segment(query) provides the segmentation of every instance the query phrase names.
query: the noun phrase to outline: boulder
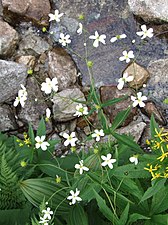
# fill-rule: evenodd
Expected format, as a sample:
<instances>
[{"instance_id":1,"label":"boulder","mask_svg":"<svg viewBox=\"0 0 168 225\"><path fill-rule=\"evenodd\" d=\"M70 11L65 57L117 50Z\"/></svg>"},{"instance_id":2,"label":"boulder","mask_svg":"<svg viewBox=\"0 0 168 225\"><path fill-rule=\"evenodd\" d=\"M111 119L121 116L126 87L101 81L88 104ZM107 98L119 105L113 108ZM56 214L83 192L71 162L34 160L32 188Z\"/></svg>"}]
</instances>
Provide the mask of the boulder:
<instances>
[{"instance_id":1,"label":"boulder","mask_svg":"<svg viewBox=\"0 0 168 225\"><path fill-rule=\"evenodd\" d=\"M14 116L13 117L13 112L12 112L10 107L7 105L0 105L0 132L3 131L7 131L16 129L17 127Z\"/></svg>"}]
</instances>

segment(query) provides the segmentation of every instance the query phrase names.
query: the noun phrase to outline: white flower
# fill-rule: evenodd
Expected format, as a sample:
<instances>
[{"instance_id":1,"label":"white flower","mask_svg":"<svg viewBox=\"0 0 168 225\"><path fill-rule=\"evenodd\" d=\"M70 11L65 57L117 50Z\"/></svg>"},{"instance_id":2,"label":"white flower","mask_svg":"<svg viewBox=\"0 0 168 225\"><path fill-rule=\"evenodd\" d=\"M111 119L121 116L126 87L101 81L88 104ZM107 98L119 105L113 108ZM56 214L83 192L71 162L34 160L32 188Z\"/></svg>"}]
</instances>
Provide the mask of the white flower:
<instances>
[{"instance_id":1,"label":"white flower","mask_svg":"<svg viewBox=\"0 0 168 225\"><path fill-rule=\"evenodd\" d=\"M47 220L42 217L40 217L40 219L39 223L42 223L44 225L48 225L49 220Z\"/></svg>"},{"instance_id":2,"label":"white flower","mask_svg":"<svg viewBox=\"0 0 168 225\"><path fill-rule=\"evenodd\" d=\"M120 57L119 60L122 61L126 60L126 63L129 63L131 58L135 58L134 57L133 51L131 51L127 52L126 50L122 52L123 56Z\"/></svg>"},{"instance_id":3,"label":"white flower","mask_svg":"<svg viewBox=\"0 0 168 225\"><path fill-rule=\"evenodd\" d=\"M25 86L21 84L21 88L23 88L18 91L18 95L15 99L14 104L13 104L15 108L19 103L20 103L23 108L25 104L25 102L27 99L27 91L25 87L23 87Z\"/></svg>"},{"instance_id":4,"label":"white flower","mask_svg":"<svg viewBox=\"0 0 168 225\"><path fill-rule=\"evenodd\" d=\"M41 147L41 148L43 151L47 150L47 146L49 146L51 145L47 142L43 140L45 140L45 136L44 135L40 137L38 135L35 139L36 143L37 142L35 146L36 146L37 149Z\"/></svg>"},{"instance_id":5,"label":"white flower","mask_svg":"<svg viewBox=\"0 0 168 225\"><path fill-rule=\"evenodd\" d=\"M57 92L58 90L58 84L57 86L58 82L56 77L51 80L50 78L46 78L46 82L43 82L41 85L41 90L45 92L46 94L50 94L52 91Z\"/></svg>"},{"instance_id":6,"label":"white flower","mask_svg":"<svg viewBox=\"0 0 168 225\"><path fill-rule=\"evenodd\" d=\"M113 167L113 163L117 162L116 161L116 159L111 159L111 154L110 153L106 155L108 156L106 156L102 155L101 157L103 161L104 159L104 162L100 164L103 166L104 166L104 167L108 165L111 170Z\"/></svg>"},{"instance_id":7,"label":"white flower","mask_svg":"<svg viewBox=\"0 0 168 225\"><path fill-rule=\"evenodd\" d=\"M49 119L51 115L51 111L48 107L46 110L46 118Z\"/></svg>"},{"instance_id":8,"label":"white flower","mask_svg":"<svg viewBox=\"0 0 168 225\"><path fill-rule=\"evenodd\" d=\"M82 160L78 162L80 163L78 164L76 164L75 167L77 169L79 169L79 173L82 174L84 170L85 171L89 171L89 167L88 169L87 167L83 165L83 160Z\"/></svg>"},{"instance_id":9,"label":"white flower","mask_svg":"<svg viewBox=\"0 0 168 225\"><path fill-rule=\"evenodd\" d=\"M72 132L69 136L67 133L63 133L63 137L66 139L67 139L64 143L65 146L68 146L70 143L71 147L77 146L76 145L76 143L75 143L78 139L76 137L75 132Z\"/></svg>"},{"instance_id":10,"label":"white flower","mask_svg":"<svg viewBox=\"0 0 168 225\"><path fill-rule=\"evenodd\" d=\"M152 36L153 38L153 28L151 28L147 29L146 25L142 25L141 28L143 30L135 33L139 36L142 36L141 39L145 39L147 37L151 38Z\"/></svg>"},{"instance_id":11,"label":"white flower","mask_svg":"<svg viewBox=\"0 0 168 225\"><path fill-rule=\"evenodd\" d=\"M135 164L136 166L138 163L138 155L133 155L133 156L129 158L129 160L130 162Z\"/></svg>"},{"instance_id":12,"label":"white flower","mask_svg":"<svg viewBox=\"0 0 168 225\"><path fill-rule=\"evenodd\" d=\"M147 100L147 97L146 96L142 96L142 92L138 92L137 95L137 97L131 96L131 100L133 101L133 107L136 107L138 104L140 107L144 107L145 105L145 103L143 101Z\"/></svg>"},{"instance_id":13,"label":"white flower","mask_svg":"<svg viewBox=\"0 0 168 225\"><path fill-rule=\"evenodd\" d=\"M80 192L76 187L76 191L75 193L72 189L70 192L71 195L67 197L68 200L72 200L73 201L68 204L72 205L70 204L75 204L75 203L83 200L79 197Z\"/></svg>"},{"instance_id":14,"label":"white flower","mask_svg":"<svg viewBox=\"0 0 168 225\"><path fill-rule=\"evenodd\" d=\"M104 43L102 44L107 44L105 43L106 35L102 34L103 35L99 35L97 31L95 31L95 35L92 35L88 38L91 39L96 40L93 42L93 46L97 48L99 46L99 42Z\"/></svg>"},{"instance_id":15,"label":"white flower","mask_svg":"<svg viewBox=\"0 0 168 225\"><path fill-rule=\"evenodd\" d=\"M61 42L62 46L66 46L67 44L71 43L70 36L69 34L65 35L62 33L60 33L60 37L59 42L60 44Z\"/></svg>"},{"instance_id":16,"label":"white flower","mask_svg":"<svg viewBox=\"0 0 168 225\"><path fill-rule=\"evenodd\" d=\"M83 30L83 26L82 23L79 23L79 28L77 30L77 34L81 35Z\"/></svg>"},{"instance_id":17,"label":"white flower","mask_svg":"<svg viewBox=\"0 0 168 225\"><path fill-rule=\"evenodd\" d=\"M126 34L120 34L122 35L118 35L116 36L111 38L110 41L110 42L114 43L116 41L120 39L123 39L127 37Z\"/></svg>"},{"instance_id":18,"label":"white flower","mask_svg":"<svg viewBox=\"0 0 168 225\"><path fill-rule=\"evenodd\" d=\"M50 13L49 16L50 17L49 22L52 21L56 20L54 21L59 22L60 22L60 18L62 17L64 13L60 13L60 15L58 10L55 10L55 13L53 14Z\"/></svg>"},{"instance_id":19,"label":"white flower","mask_svg":"<svg viewBox=\"0 0 168 225\"><path fill-rule=\"evenodd\" d=\"M100 130L96 130L98 129L94 130L94 134L93 132L92 137L95 137L97 142L100 140L100 137L105 135L102 129Z\"/></svg>"},{"instance_id":20,"label":"white flower","mask_svg":"<svg viewBox=\"0 0 168 225\"><path fill-rule=\"evenodd\" d=\"M134 78L134 76L129 76L127 72L126 71L123 75L123 77L118 80L118 84L117 87L120 91L123 87L125 82L131 82Z\"/></svg>"},{"instance_id":21,"label":"white flower","mask_svg":"<svg viewBox=\"0 0 168 225\"><path fill-rule=\"evenodd\" d=\"M79 116L77 117L84 115L88 115L88 108L83 106L81 103L76 106L76 111L74 115L75 116Z\"/></svg>"},{"instance_id":22,"label":"white flower","mask_svg":"<svg viewBox=\"0 0 168 225\"><path fill-rule=\"evenodd\" d=\"M51 215L53 214L53 210L52 212L51 210L48 206L47 209L48 210L42 210L42 214L43 212L44 214L43 218L46 219L51 220Z\"/></svg>"}]
</instances>

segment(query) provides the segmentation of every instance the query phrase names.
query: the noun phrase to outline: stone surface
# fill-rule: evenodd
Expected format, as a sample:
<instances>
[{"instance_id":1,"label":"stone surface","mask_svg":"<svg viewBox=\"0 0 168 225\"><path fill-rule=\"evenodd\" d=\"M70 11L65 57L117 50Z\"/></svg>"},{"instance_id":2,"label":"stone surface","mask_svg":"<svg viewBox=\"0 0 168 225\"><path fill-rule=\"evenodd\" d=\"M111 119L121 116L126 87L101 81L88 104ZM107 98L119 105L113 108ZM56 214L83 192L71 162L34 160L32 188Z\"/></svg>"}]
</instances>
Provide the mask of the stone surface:
<instances>
[{"instance_id":1,"label":"stone surface","mask_svg":"<svg viewBox=\"0 0 168 225\"><path fill-rule=\"evenodd\" d=\"M80 90L79 88L74 88L72 89L66 89L58 93L53 98L53 104L54 102L53 108L53 112L55 121L59 121L63 122L64 121L68 121L75 118L73 115L75 114L76 110L76 105L80 104L76 102L73 100L81 101L85 101L85 99L84 95Z\"/></svg>"},{"instance_id":2,"label":"stone surface","mask_svg":"<svg viewBox=\"0 0 168 225\"><path fill-rule=\"evenodd\" d=\"M146 84L149 77L149 73L145 68L134 62L130 64L124 71L124 73L126 72L130 75L128 76L133 76L134 78L134 80L133 81L128 83L129 86L135 89L138 89L142 87L144 83L145 84Z\"/></svg>"},{"instance_id":3,"label":"stone surface","mask_svg":"<svg viewBox=\"0 0 168 225\"><path fill-rule=\"evenodd\" d=\"M60 90L66 89L67 87L71 86L76 82L77 76L77 71L75 65L73 61L69 55L64 49L60 48L55 48L55 49L49 52L48 55L49 63L48 61L49 76L52 78L56 77L58 79L58 83L59 89Z\"/></svg>"},{"instance_id":4,"label":"stone surface","mask_svg":"<svg viewBox=\"0 0 168 225\"><path fill-rule=\"evenodd\" d=\"M47 105L36 80L34 77L30 77L27 79L27 83L26 87L28 94L28 98L25 103L25 107L21 109L18 113L18 117L22 122L27 123L25 124L31 123L34 129L37 130L38 125L41 118L43 116L45 117ZM48 133L52 131L52 125L50 121L46 123L47 134ZM37 101L34 100L37 99Z\"/></svg>"},{"instance_id":5,"label":"stone surface","mask_svg":"<svg viewBox=\"0 0 168 225\"><path fill-rule=\"evenodd\" d=\"M34 22L39 25L39 24L44 23L44 19L48 20L47 19L51 9L49 0L6 0L2 0L3 10L4 18L11 23L15 22L15 24L21 20L29 20Z\"/></svg>"},{"instance_id":6,"label":"stone surface","mask_svg":"<svg viewBox=\"0 0 168 225\"><path fill-rule=\"evenodd\" d=\"M33 32L31 28L22 36L22 39L19 46L19 54L22 55L28 55L37 56L47 51L51 48L47 42L42 38Z\"/></svg>"},{"instance_id":7,"label":"stone surface","mask_svg":"<svg viewBox=\"0 0 168 225\"><path fill-rule=\"evenodd\" d=\"M13 114L9 106L5 105L0 105L0 131L7 131L16 129L17 127L15 120L13 116Z\"/></svg>"},{"instance_id":8,"label":"stone surface","mask_svg":"<svg viewBox=\"0 0 168 225\"><path fill-rule=\"evenodd\" d=\"M20 84L21 84L25 85L27 74L27 69L24 65L20 64L10 61L0 60L0 103L9 101L14 100L15 96L16 98L17 93L20 88Z\"/></svg>"},{"instance_id":9,"label":"stone surface","mask_svg":"<svg viewBox=\"0 0 168 225\"><path fill-rule=\"evenodd\" d=\"M168 4L167 0L132 0L128 0L128 3L130 7L130 10L136 15L142 18L143 20L148 21L163 21L168 22Z\"/></svg>"},{"instance_id":10,"label":"stone surface","mask_svg":"<svg viewBox=\"0 0 168 225\"><path fill-rule=\"evenodd\" d=\"M128 96L132 95L132 91L128 88L123 88L122 90L118 90L117 87L113 86L104 86L100 88L100 94L102 103L103 102L107 102L105 101L111 100L115 98L121 98L127 95L129 95ZM129 96L128 98L120 102L110 106L104 107L104 110L105 114L109 117L111 124L113 120L118 113L119 112L128 108L132 103L132 102ZM137 109L135 108L133 108L129 116L126 120L123 125L125 126L129 124L133 119L133 118L136 114L137 113Z\"/></svg>"},{"instance_id":11,"label":"stone surface","mask_svg":"<svg viewBox=\"0 0 168 225\"><path fill-rule=\"evenodd\" d=\"M9 24L5 22L0 20L0 28L1 26L0 33L0 57L2 57L11 56L15 49L18 42L19 38L17 31L12 28Z\"/></svg>"},{"instance_id":12,"label":"stone surface","mask_svg":"<svg viewBox=\"0 0 168 225\"><path fill-rule=\"evenodd\" d=\"M33 68L34 67L36 58L33 56L30 55L26 56L21 56L16 59L16 63L17 62L21 64L23 64L29 68Z\"/></svg>"}]
</instances>

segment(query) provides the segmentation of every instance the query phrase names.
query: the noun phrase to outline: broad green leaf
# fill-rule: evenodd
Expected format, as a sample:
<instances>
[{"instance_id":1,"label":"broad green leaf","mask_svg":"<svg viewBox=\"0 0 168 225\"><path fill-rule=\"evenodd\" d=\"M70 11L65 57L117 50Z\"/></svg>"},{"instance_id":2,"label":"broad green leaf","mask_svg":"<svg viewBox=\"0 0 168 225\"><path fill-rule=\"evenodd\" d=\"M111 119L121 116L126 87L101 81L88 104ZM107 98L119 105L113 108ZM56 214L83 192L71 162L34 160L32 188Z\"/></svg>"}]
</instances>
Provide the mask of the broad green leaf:
<instances>
[{"instance_id":1,"label":"broad green leaf","mask_svg":"<svg viewBox=\"0 0 168 225\"><path fill-rule=\"evenodd\" d=\"M129 207L129 203L128 203L121 215L120 217L119 224L121 225L125 225L128 219Z\"/></svg>"},{"instance_id":2,"label":"broad green leaf","mask_svg":"<svg viewBox=\"0 0 168 225\"><path fill-rule=\"evenodd\" d=\"M156 134L155 129L157 129L159 133L159 129L160 130L158 125L155 120L154 116L152 114L150 121L150 128L151 136L153 139Z\"/></svg>"},{"instance_id":3,"label":"broad green leaf","mask_svg":"<svg viewBox=\"0 0 168 225\"><path fill-rule=\"evenodd\" d=\"M166 181L166 179L160 179L162 180L157 180L153 185L153 186L148 188L146 192L144 194L140 202L142 202L153 196L163 188Z\"/></svg>"},{"instance_id":4,"label":"broad green leaf","mask_svg":"<svg viewBox=\"0 0 168 225\"><path fill-rule=\"evenodd\" d=\"M156 225L168 225L168 214L160 214L158 215L153 215L151 219L152 222Z\"/></svg>"},{"instance_id":5,"label":"broad green leaf","mask_svg":"<svg viewBox=\"0 0 168 225\"><path fill-rule=\"evenodd\" d=\"M105 107L113 105L126 99L128 97L126 96L125 96L121 98L116 98L109 100L108 100L101 104L102 109L104 107Z\"/></svg>"},{"instance_id":6,"label":"broad green leaf","mask_svg":"<svg viewBox=\"0 0 168 225\"><path fill-rule=\"evenodd\" d=\"M143 215L136 213L134 213L130 215L129 219L128 224L130 224L139 220L149 220L152 218L148 217L147 217Z\"/></svg>"},{"instance_id":7,"label":"broad green leaf","mask_svg":"<svg viewBox=\"0 0 168 225\"><path fill-rule=\"evenodd\" d=\"M46 127L45 122L43 118L43 116L39 123L39 125L37 131L37 136L41 136L40 137L43 135L46 135Z\"/></svg>"},{"instance_id":8,"label":"broad green leaf","mask_svg":"<svg viewBox=\"0 0 168 225\"><path fill-rule=\"evenodd\" d=\"M88 219L86 214L83 208L80 204L76 204L76 205L72 207L69 213L69 217L67 223L68 221L68 225L88 225Z\"/></svg>"},{"instance_id":9,"label":"broad green leaf","mask_svg":"<svg viewBox=\"0 0 168 225\"><path fill-rule=\"evenodd\" d=\"M101 123L102 126L104 131L108 130L108 124L107 119L102 109L101 108L98 112L98 118Z\"/></svg>"},{"instance_id":10,"label":"broad green leaf","mask_svg":"<svg viewBox=\"0 0 168 225\"><path fill-rule=\"evenodd\" d=\"M32 124L29 124L28 135L31 141L32 146L34 146L35 142L35 138L33 129L31 125Z\"/></svg>"}]
</instances>

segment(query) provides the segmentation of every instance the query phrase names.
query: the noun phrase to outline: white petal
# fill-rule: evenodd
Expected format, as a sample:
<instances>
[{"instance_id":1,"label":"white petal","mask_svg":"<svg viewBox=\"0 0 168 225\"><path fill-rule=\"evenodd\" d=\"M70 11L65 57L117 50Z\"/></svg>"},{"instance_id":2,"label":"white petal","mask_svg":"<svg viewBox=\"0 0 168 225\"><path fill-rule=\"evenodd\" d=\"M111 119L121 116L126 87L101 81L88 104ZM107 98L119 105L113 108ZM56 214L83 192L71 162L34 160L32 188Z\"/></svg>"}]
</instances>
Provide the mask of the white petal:
<instances>
[{"instance_id":1,"label":"white petal","mask_svg":"<svg viewBox=\"0 0 168 225\"><path fill-rule=\"evenodd\" d=\"M42 141L41 140L41 139L38 135L36 138L35 136L35 141L38 142Z\"/></svg>"},{"instance_id":2,"label":"white petal","mask_svg":"<svg viewBox=\"0 0 168 225\"><path fill-rule=\"evenodd\" d=\"M108 164L109 168L112 169L113 169L113 164L109 163Z\"/></svg>"},{"instance_id":3,"label":"white petal","mask_svg":"<svg viewBox=\"0 0 168 225\"><path fill-rule=\"evenodd\" d=\"M142 31L145 31L143 32L147 31L147 29L146 25L142 25L141 27Z\"/></svg>"},{"instance_id":4,"label":"white petal","mask_svg":"<svg viewBox=\"0 0 168 225\"><path fill-rule=\"evenodd\" d=\"M67 140L64 142L64 146L68 146L70 144L69 140Z\"/></svg>"},{"instance_id":5,"label":"white petal","mask_svg":"<svg viewBox=\"0 0 168 225\"><path fill-rule=\"evenodd\" d=\"M111 154L109 154L111 153L107 154L106 160L112 159L111 158Z\"/></svg>"},{"instance_id":6,"label":"white petal","mask_svg":"<svg viewBox=\"0 0 168 225\"><path fill-rule=\"evenodd\" d=\"M126 58L126 63L129 63L130 62L130 58Z\"/></svg>"},{"instance_id":7,"label":"white petal","mask_svg":"<svg viewBox=\"0 0 168 225\"><path fill-rule=\"evenodd\" d=\"M42 146L38 143L35 144L36 149L40 148Z\"/></svg>"},{"instance_id":8,"label":"white petal","mask_svg":"<svg viewBox=\"0 0 168 225\"><path fill-rule=\"evenodd\" d=\"M133 103L133 107L135 107L139 104L138 100L135 100Z\"/></svg>"},{"instance_id":9,"label":"white petal","mask_svg":"<svg viewBox=\"0 0 168 225\"><path fill-rule=\"evenodd\" d=\"M145 103L143 102L139 102L139 106L142 108L143 107L145 107Z\"/></svg>"},{"instance_id":10,"label":"white petal","mask_svg":"<svg viewBox=\"0 0 168 225\"><path fill-rule=\"evenodd\" d=\"M146 96L142 96L141 99L142 101L146 101L147 99L147 97Z\"/></svg>"},{"instance_id":11,"label":"white petal","mask_svg":"<svg viewBox=\"0 0 168 225\"><path fill-rule=\"evenodd\" d=\"M107 160L106 156L102 155L101 157L103 160Z\"/></svg>"},{"instance_id":12,"label":"white petal","mask_svg":"<svg viewBox=\"0 0 168 225\"><path fill-rule=\"evenodd\" d=\"M75 164L75 169L80 169L80 164Z\"/></svg>"},{"instance_id":13,"label":"white petal","mask_svg":"<svg viewBox=\"0 0 168 225\"><path fill-rule=\"evenodd\" d=\"M126 79L127 82L129 82L133 81L134 77L135 76L128 76Z\"/></svg>"},{"instance_id":14,"label":"white petal","mask_svg":"<svg viewBox=\"0 0 168 225\"><path fill-rule=\"evenodd\" d=\"M124 81L120 81L117 86L117 87L120 91L122 89L124 85Z\"/></svg>"},{"instance_id":15,"label":"white petal","mask_svg":"<svg viewBox=\"0 0 168 225\"><path fill-rule=\"evenodd\" d=\"M97 39L93 42L93 46L97 48L99 45L99 41Z\"/></svg>"},{"instance_id":16,"label":"white petal","mask_svg":"<svg viewBox=\"0 0 168 225\"><path fill-rule=\"evenodd\" d=\"M122 55L119 59L119 61L124 61L125 59L124 55L123 57Z\"/></svg>"},{"instance_id":17,"label":"white petal","mask_svg":"<svg viewBox=\"0 0 168 225\"><path fill-rule=\"evenodd\" d=\"M76 137L76 136L75 132L72 132L70 136L72 137Z\"/></svg>"},{"instance_id":18,"label":"white petal","mask_svg":"<svg viewBox=\"0 0 168 225\"><path fill-rule=\"evenodd\" d=\"M100 164L104 167L107 166L107 162L106 161Z\"/></svg>"},{"instance_id":19,"label":"white petal","mask_svg":"<svg viewBox=\"0 0 168 225\"><path fill-rule=\"evenodd\" d=\"M69 135L67 133L63 133L63 137L67 139L69 138Z\"/></svg>"},{"instance_id":20,"label":"white petal","mask_svg":"<svg viewBox=\"0 0 168 225\"><path fill-rule=\"evenodd\" d=\"M120 37L122 39L127 37L126 34L121 34Z\"/></svg>"},{"instance_id":21,"label":"white petal","mask_svg":"<svg viewBox=\"0 0 168 225\"><path fill-rule=\"evenodd\" d=\"M112 37L110 40L110 42L115 43L113 42L117 41L117 38L116 37Z\"/></svg>"}]
</instances>

